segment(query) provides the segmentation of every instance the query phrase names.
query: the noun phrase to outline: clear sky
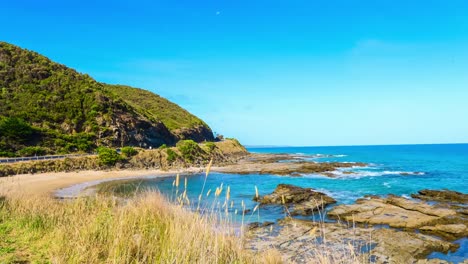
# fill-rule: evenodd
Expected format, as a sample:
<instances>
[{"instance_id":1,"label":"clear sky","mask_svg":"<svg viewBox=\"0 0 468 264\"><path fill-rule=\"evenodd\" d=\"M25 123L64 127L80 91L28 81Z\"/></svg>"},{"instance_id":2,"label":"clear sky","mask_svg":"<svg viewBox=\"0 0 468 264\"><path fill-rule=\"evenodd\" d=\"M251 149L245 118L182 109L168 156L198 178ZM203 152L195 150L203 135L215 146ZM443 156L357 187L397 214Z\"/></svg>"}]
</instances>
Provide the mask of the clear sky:
<instances>
[{"instance_id":1,"label":"clear sky","mask_svg":"<svg viewBox=\"0 0 468 264\"><path fill-rule=\"evenodd\" d=\"M215 131L250 145L339 145L468 142L468 0L413 1L383 0L337 1L333 0L277 1L234 0L229 1L179 0L157 1L40 1L4 0L0 6L0 39L43 54L54 60L88 74L103 82L129 85L147 89L168 98L205 120Z\"/></svg>"}]
</instances>

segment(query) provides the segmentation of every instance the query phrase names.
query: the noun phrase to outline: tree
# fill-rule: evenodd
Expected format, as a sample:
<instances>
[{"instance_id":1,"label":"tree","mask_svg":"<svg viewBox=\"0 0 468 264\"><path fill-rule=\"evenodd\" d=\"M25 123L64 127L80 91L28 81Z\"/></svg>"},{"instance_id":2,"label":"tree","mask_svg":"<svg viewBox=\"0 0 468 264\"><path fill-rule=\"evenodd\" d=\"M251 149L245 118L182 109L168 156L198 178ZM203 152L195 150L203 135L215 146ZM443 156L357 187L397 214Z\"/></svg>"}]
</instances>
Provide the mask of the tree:
<instances>
[{"instance_id":1,"label":"tree","mask_svg":"<svg viewBox=\"0 0 468 264\"><path fill-rule=\"evenodd\" d=\"M0 119L0 137L4 137L8 140L18 141L19 142L23 142L29 140L31 136L34 132L34 130L28 123L23 120L19 118L13 117L7 117Z\"/></svg>"}]
</instances>

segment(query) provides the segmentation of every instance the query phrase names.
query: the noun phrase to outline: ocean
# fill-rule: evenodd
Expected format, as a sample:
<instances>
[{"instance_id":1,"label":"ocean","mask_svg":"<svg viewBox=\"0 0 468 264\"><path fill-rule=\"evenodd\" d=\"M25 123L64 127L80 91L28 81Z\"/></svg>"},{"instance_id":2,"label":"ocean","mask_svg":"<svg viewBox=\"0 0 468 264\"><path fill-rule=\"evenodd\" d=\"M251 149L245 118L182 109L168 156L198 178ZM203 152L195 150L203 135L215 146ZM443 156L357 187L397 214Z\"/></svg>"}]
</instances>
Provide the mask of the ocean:
<instances>
[{"instance_id":1,"label":"ocean","mask_svg":"<svg viewBox=\"0 0 468 264\"><path fill-rule=\"evenodd\" d=\"M367 163L368 167L353 167L335 171L335 178L312 174L295 177L251 174L247 175L212 173L208 176L203 194L204 208L221 207L224 200L224 193L219 200L214 198L214 190L222 184L225 193L228 185L230 189L230 197L233 204L229 204L229 210L233 212L242 210L241 204L244 203L246 208L252 210L257 204L251 200L255 194L255 187L257 187L260 195L269 194L281 183L286 183L304 187L309 187L326 193L337 200L339 204L348 204L365 195L384 195L393 194L408 197L419 190L426 189L447 189L466 193L468 189L468 144L440 144L436 145L401 145L322 147L289 147L247 148L252 153L286 153L318 162L362 162ZM260 207L258 211L247 213L242 221L249 222L275 221L285 216L282 208L275 206ZM139 189L157 189L170 198L175 197L174 177L139 180ZM205 174L181 176L179 195L184 189L185 176L187 179L187 193L190 201L197 201L202 189ZM468 242L466 238L456 242L461 245L461 249L451 255L446 255L439 253L434 253L429 257L437 257L453 261L459 259L466 259ZM317 215L304 218L311 219L316 219L324 216ZM207 190L211 190L211 194L207 196ZM239 216L233 221L241 221ZM344 171L350 171L354 174L348 174Z\"/></svg>"},{"instance_id":2,"label":"ocean","mask_svg":"<svg viewBox=\"0 0 468 264\"><path fill-rule=\"evenodd\" d=\"M468 189L468 144L442 144L438 145L401 145L367 146L319 147L285 147L247 148L251 153L286 153L319 162L362 162L367 163L368 167L355 167L334 171L335 178L312 174L295 177L251 174L247 175L212 173L208 176L205 188L204 200L212 204L213 194L206 198L206 192L210 189L214 192L222 183L225 188L230 187L232 201L238 205L243 201L247 208L252 208L257 204L252 201L257 186L260 195L269 194L281 183L286 183L304 187L309 187L326 193L334 198L341 204L348 204L365 195L383 195L394 194L408 197L419 190L426 189L447 189L466 193ZM157 189L169 197L174 196L173 178L142 179L139 185L139 189ZM201 191L204 180L204 173L187 177L187 192L190 199L196 201ZM284 216L282 210L276 212L275 208L261 208L260 219L252 219L252 221L272 221ZM353 174L343 173L350 170ZM182 175L181 184L185 181ZM309 156L314 158L305 158Z\"/></svg>"}]
</instances>

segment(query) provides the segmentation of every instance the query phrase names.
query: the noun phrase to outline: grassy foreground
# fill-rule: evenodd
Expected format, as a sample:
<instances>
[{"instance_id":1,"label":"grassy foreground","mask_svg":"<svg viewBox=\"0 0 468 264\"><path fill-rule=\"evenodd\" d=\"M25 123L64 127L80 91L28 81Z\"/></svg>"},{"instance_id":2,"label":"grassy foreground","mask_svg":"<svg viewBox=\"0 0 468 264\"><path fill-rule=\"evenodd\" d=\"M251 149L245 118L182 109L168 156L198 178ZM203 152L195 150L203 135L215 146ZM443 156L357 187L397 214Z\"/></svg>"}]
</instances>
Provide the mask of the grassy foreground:
<instances>
[{"instance_id":1,"label":"grassy foreground","mask_svg":"<svg viewBox=\"0 0 468 264\"><path fill-rule=\"evenodd\" d=\"M1 198L0 203L0 263L167 263L277 263L281 260L277 252L266 252L262 255L253 255L243 249L241 239L232 235L228 228L215 231L213 220L188 211L178 206L170 204L157 193L149 193L125 202L109 197L80 198L73 201L61 201L46 197Z\"/></svg>"}]
</instances>

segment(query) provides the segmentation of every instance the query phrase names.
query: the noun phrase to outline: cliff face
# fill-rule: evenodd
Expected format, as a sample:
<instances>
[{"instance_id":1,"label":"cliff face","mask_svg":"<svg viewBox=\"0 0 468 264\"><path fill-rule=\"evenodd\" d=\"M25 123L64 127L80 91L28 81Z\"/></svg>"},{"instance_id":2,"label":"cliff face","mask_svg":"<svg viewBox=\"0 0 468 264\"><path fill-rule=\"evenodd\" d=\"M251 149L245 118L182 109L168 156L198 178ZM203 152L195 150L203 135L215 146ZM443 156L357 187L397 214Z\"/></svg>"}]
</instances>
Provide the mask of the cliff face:
<instances>
[{"instance_id":1,"label":"cliff face","mask_svg":"<svg viewBox=\"0 0 468 264\"><path fill-rule=\"evenodd\" d=\"M212 130L208 127L203 125L201 125L191 128L184 128L173 130L174 135L180 140L186 140L190 139L195 141L196 142L210 141L214 141L214 138Z\"/></svg>"},{"instance_id":2,"label":"cliff face","mask_svg":"<svg viewBox=\"0 0 468 264\"><path fill-rule=\"evenodd\" d=\"M172 145L182 139L192 139L198 142L214 140L213 133L206 123L179 106L149 91L120 85L109 85L97 82L86 74L81 74L63 65L53 62L41 55L4 42L0 42L0 127L12 119L24 120L34 132L33 138L17 139L0 134L0 154L16 155L23 148L30 146L38 146L44 148L47 153L82 151L89 151L100 145L117 147L127 145L146 147L157 147L163 144Z\"/></svg>"},{"instance_id":3,"label":"cliff face","mask_svg":"<svg viewBox=\"0 0 468 264\"><path fill-rule=\"evenodd\" d=\"M197 142L210 141L214 140L213 132L207 124L181 107L155 94L145 90L122 85L106 85L106 89L112 93L118 95L129 105L151 120L163 123L175 138L175 141L179 140L190 139Z\"/></svg>"}]
</instances>

